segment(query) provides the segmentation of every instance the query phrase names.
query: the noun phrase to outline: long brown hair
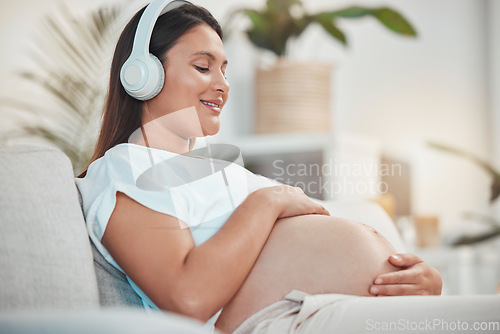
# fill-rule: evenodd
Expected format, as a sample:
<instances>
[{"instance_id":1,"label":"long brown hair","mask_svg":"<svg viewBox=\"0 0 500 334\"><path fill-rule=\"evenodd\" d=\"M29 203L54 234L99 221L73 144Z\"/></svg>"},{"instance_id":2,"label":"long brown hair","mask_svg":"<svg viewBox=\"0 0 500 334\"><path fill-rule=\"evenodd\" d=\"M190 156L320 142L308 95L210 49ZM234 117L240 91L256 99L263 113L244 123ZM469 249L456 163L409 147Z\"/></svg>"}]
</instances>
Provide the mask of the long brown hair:
<instances>
[{"instance_id":1,"label":"long brown hair","mask_svg":"<svg viewBox=\"0 0 500 334\"><path fill-rule=\"evenodd\" d=\"M85 169L78 177L84 177L90 164L103 156L107 150L121 143L126 143L133 132L141 127L142 106L143 102L133 98L126 93L120 82L120 69L131 53L136 29L141 16L145 9L144 7L134 15L124 29L117 43L111 66L109 88L105 104L100 132L93 154ZM223 35L221 27L215 18L203 7L187 4L170 11L159 17L154 27L150 43L150 53L154 55L165 65L167 60L166 55L167 51L175 45L181 36L189 30L201 24L207 24L215 30L222 40Z\"/></svg>"}]
</instances>

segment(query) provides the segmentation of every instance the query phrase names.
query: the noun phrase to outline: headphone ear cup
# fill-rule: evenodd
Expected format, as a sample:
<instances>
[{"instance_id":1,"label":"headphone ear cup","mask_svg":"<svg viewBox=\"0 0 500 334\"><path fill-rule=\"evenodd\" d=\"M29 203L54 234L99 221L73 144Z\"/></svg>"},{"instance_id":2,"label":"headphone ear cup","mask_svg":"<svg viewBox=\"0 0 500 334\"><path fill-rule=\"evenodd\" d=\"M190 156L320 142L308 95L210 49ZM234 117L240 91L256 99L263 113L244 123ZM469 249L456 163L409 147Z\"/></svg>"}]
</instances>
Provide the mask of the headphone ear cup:
<instances>
[{"instance_id":1,"label":"headphone ear cup","mask_svg":"<svg viewBox=\"0 0 500 334\"><path fill-rule=\"evenodd\" d=\"M131 96L135 98L139 98L136 96L141 96L141 91L145 86L148 80L148 68L147 64L143 61L139 59L133 59L129 58L123 65L120 72L120 80L125 91Z\"/></svg>"},{"instance_id":2,"label":"headphone ear cup","mask_svg":"<svg viewBox=\"0 0 500 334\"><path fill-rule=\"evenodd\" d=\"M157 57L150 53L150 58L151 62L148 65L149 75L147 87L151 87L149 92L144 92L145 96L139 100L148 100L153 98L160 93L164 85L165 75L165 71L162 63Z\"/></svg>"},{"instance_id":3,"label":"headphone ear cup","mask_svg":"<svg viewBox=\"0 0 500 334\"><path fill-rule=\"evenodd\" d=\"M164 85L165 75L165 71L163 65L157 57L148 52L150 45L150 41L153 29L158 17L175 8L192 3L184 0L153 0L145 9L140 18L137 26L131 53L129 57L122 66L120 73L120 80L126 93L135 99L145 101L153 98L160 93Z\"/></svg>"},{"instance_id":4,"label":"headphone ear cup","mask_svg":"<svg viewBox=\"0 0 500 334\"><path fill-rule=\"evenodd\" d=\"M122 85L127 93L132 97L138 100L145 101L153 98L163 89L165 74L163 66L159 59L150 53L148 58L142 58L128 59L122 67L120 74L120 78Z\"/></svg>"}]
</instances>

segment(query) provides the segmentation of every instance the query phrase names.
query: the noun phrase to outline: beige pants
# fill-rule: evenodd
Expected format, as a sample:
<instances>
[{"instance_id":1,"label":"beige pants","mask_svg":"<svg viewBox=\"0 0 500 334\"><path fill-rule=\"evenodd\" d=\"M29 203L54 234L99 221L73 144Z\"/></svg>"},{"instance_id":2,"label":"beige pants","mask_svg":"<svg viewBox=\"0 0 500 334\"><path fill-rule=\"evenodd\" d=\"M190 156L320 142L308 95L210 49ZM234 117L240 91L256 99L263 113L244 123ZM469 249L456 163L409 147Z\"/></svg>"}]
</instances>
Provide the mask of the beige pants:
<instances>
[{"instance_id":1,"label":"beige pants","mask_svg":"<svg viewBox=\"0 0 500 334\"><path fill-rule=\"evenodd\" d=\"M336 333L346 334L353 333L500 333L500 295L466 296L415 296L393 297L365 297L337 294L326 294L310 295L301 291L293 290L281 300L268 306L250 317L237 328L234 334L267 334L306 333L316 334L327 333L331 334Z\"/></svg>"}]
</instances>

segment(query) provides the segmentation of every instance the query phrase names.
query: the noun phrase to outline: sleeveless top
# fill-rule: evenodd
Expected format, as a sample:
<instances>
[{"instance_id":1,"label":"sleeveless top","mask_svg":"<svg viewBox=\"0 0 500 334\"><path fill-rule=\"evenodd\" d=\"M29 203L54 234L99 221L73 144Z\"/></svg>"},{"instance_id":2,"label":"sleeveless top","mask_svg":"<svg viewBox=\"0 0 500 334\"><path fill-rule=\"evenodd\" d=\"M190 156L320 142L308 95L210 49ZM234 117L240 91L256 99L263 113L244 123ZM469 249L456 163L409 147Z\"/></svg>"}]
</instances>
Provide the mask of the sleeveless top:
<instances>
[{"instance_id":1,"label":"sleeveless top","mask_svg":"<svg viewBox=\"0 0 500 334\"><path fill-rule=\"evenodd\" d=\"M258 189L275 185L275 181L252 173L237 163L242 160L239 150L230 145L223 146L211 145L199 150L197 154L181 155L163 150L129 143L122 143L108 150L105 155L90 164L85 177L74 179L82 197L83 209L89 235L98 250L108 262L126 275L102 244L101 240L116 203L116 192L120 191L139 203L155 211L175 217L182 221L183 228L189 228L196 246L200 245L216 233L237 207L252 192ZM127 275L128 280L134 290L141 298L145 309L151 311L159 309ZM221 310L207 322L207 327L212 328Z\"/></svg>"}]
</instances>

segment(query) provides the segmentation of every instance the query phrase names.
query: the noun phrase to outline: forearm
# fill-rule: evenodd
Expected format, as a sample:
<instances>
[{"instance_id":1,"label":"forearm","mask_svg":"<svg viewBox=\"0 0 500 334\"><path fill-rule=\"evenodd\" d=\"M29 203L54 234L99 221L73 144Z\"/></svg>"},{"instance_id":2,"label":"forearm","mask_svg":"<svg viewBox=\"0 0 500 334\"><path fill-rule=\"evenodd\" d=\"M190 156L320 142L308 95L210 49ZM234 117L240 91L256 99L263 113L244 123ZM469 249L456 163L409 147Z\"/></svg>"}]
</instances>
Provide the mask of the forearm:
<instances>
[{"instance_id":1,"label":"forearm","mask_svg":"<svg viewBox=\"0 0 500 334\"><path fill-rule=\"evenodd\" d=\"M206 315L199 318L208 317L227 304L243 283L263 248L277 218L280 213L273 201L253 193L237 208L224 225L216 234L204 243L192 249L187 256L181 273L183 277L179 280L182 291L189 291L189 298L193 303L198 312Z\"/></svg>"}]
</instances>

